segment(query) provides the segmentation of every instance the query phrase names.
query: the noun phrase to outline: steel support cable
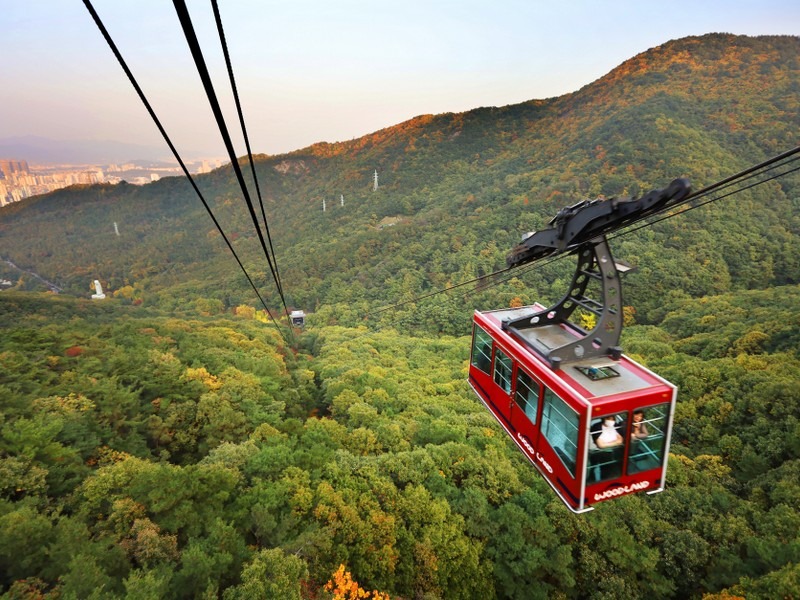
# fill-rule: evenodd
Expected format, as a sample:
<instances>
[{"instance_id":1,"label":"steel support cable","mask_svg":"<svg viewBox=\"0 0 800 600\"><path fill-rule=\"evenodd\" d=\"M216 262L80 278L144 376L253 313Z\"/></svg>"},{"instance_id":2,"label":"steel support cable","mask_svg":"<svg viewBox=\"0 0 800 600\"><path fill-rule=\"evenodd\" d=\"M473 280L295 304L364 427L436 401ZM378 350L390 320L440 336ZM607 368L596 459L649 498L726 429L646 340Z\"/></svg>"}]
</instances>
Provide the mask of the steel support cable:
<instances>
[{"instance_id":1,"label":"steel support cable","mask_svg":"<svg viewBox=\"0 0 800 600\"><path fill-rule=\"evenodd\" d=\"M637 219L628 224L619 232L607 239L613 239L641 229L687 211L707 204L715 199L696 204L688 209L679 211L657 219L649 220L658 215L673 210L707 196L715 191L719 192L774 170L779 169L799 160L800 155L790 158L784 162L776 162L784 159L800 151L800 147L720 181L705 187L689 195L679 202L661 209L648 216ZM744 190L788 174L797 169L792 169L766 179L760 180L755 184L739 188L735 191ZM627 229L643 220L648 222L632 229ZM721 199L731 194L725 194Z\"/></svg>"},{"instance_id":2,"label":"steel support cable","mask_svg":"<svg viewBox=\"0 0 800 600\"><path fill-rule=\"evenodd\" d=\"M480 284L469 290L463 295L464 300L472 293L483 287L484 289L496 286L523 275L535 268L539 269L568 256L572 253L560 253L555 255L551 255L530 261L521 267L507 267L481 277L470 280L391 305L380 308L367 314L366 318L378 314L447 292L460 287L485 280L513 270L513 275L492 281L484 286ZM724 198L737 193L799 170L800 166L788 171L777 174L767 179L755 182L745 187L734 190L722 196L709 199L702 203L679 212L664 216L660 219L643 224L633 229L629 229L608 237L609 241L650 226L658 222L683 214L688 211Z\"/></svg>"},{"instance_id":3,"label":"steel support cable","mask_svg":"<svg viewBox=\"0 0 800 600\"><path fill-rule=\"evenodd\" d=\"M535 261L528 263L523 267L508 267L482 277L477 278L451 286L447 288L432 292L427 295L382 308L365 315L364 320L368 319L379 312L384 312L400 306L415 302L419 300L450 291L459 287L480 281L513 270L515 274L505 278L486 285L487 288L491 287L510 280L533 269L534 267L541 268L566 256L565 254L561 254L554 256L544 257ZM344 343L352 342L373 334L389 326L393 326L401 322L401 316L390 321L377 325L375 329L369 329L360 334L351 338ZM478 290L482 285L478 285L463 296L466 300L470 293ZM539 262L545 259L545 262Z\"/></svg>"},{"instance_id":4,"label":"steel support cable","mask_svg":"<svg viewBox=\"0 0 800 600\"><path fill-rule=\"evenodd\" d=\"M711 198L699 204L676 213L669 214L654 221L650 221L632 229L626 229L612 236L608 236L609 241L634 232L659 222L682 214L689 211L759 185L800 170L800 166L756 182L744 187L738 188L722 196ZM513 275L493 282L486 287L491 287L508 281L519 275L523 275L534 268L541 268L570 255L570 253L561 253L554 256L550 255L531 262L515 271ZM728 183L721 187L721 182L708 186L692 196L693 200L708 194L710 189L721 190L738 183L727 178ZM787 165L800 159L800 156L779 165L774 165L757 173L751 173L751 169L747 170L748 175L742 180L746 180L774 169ZM508 267L486 276L491 277L509 270ZM670 208L684 204L686 199L680 203ZM539 261L548 259L543 263ZM736 175L741 177L742 173Z\"/></svg>"},{"instance_id":5,"label":"steel support cable","mask_svg":"<svg viewBox=\"0 0 800 600\"><path fill-rule=\"evenodd\" d=\"M541 268L564 258L571 253L561 253L554 255L549 255L530 262L520 267L507 267L481 277L476 278L391 305L382 307L366 314L365 319L378 314L429 298L470 284L479 283L462 297L467 298L469 294L483 287L487 288L502 284L524 274L535 268ZM775 164L786 158L800 153L800 146L699 190L682 201L665 209L669 210L692 200L708 195L711 191L725 189L730 186L753 177L787 165L799 159L799 156L780 164ZM651 225L656 222L676 216L694 208L704 205L800 170L800 166L751 184L745 187L734 190L723 196L712 198L695 207L665 216L656 221L646 223L636 228L624 230L608 239L614 239ZM513 270L513 274L504 278L495 280L483 286L481 282ZM369 335L373 331L368 331L347 341L353 341ZM398 323L399 319L378 326L379 329ZM627 227L639 221L630 222Z\"/></svg>"},{"instance_id":6,"label":"steel support cable","mask_svg":"<svg viewBox=\"0 0 800 600\"><path fill-rule=\"evenodd\" d=\"M367 314L367 316L377 314L431 297L443 293L445 293L472 283L478 282L505 272L511 270L513 267L507 267L487 275L471 279L445 288L430 292L414 298L391 305L379 308Z\"/></svg>"},{"instance_id":7,"label":"steel support cable","mask_svg":"<svg viewBox=\"0 0 800 600\"><path fill-rule=\"evenodd\" d=\"M694 209L727 197L800 170L800 166L774 175L770 177L736 189L724 195L708 199L704 202L681 211L664 216L654 221L649 221L635 228L622 231L607 238L612 240L634 232L664 220L677 216ZM486 287L491 287L508 281L519 275L523 275L535 267L540 268L566 257L570 253L561 253L554 256L552 255L534 261L515 271L514 275L493 282ZM708 186L692 196L693 200L708 194L710 189L719 190L725 189L738 182L730 180L733 178L726 178L727 183L723 186L721 182ZM799 156L791 160L778 165L774 165L757 173L751 173L752 169L747 170L748 175L742 179L746 180L774 169L785 166L800 159ZM511 270L507 268L485 276L490 277ZM686 200L669 208L685 204ZM743 173L736 174L742 178ZM770 165L775 161L769 160ZM544 263L539 262L548 258Z\"/></svg>"},{"instance_id":8,"label":"steel support cable","mask_svg":"<svg viewBox=\"0 0 800 600\"><path fill-rule=\"evenodd\" d=\"M202 203L213 222L257 296L267 312L285 344L290 345L277 323L261 295L224 232L209 205L188 170L186 166L142 90L96 11L90 0L83 0L84 4L89 12L98 28L133 86L139 97L180 166Z\"/></svg>"},{"instance_id":9,"label":"steel support cable","mask_svg":"<svg viewBox=\"0 0 800 600\"><path fill-rule=\"evenodd\" d=\"M781 168L799 160L800 156L794 156L782 162L774 163L753 172L748 171L746 175L740 174L738 178L727 182L723 185L714 184L713 187L709 186L691 194L681 201L668 208L671 208L692 202L694 200L706 196L715 191L720 191L762 175Z\"/></svg>"},{"instance_id":10,"label":"steel support cable","mask_svg":"<svg viewBox=\"0 0 800 600\"><path fill-rule=\"evenodd\" d=\"M626 225L623 231L609 238L613 239L625 234L629 231L635 231L648 225L641 226L631 230L625 229L641 221L649 219L657 215L674 209L709 194L713 191L721 190L769 171L791 163L799 159L800 146L792 149L760 163L692 193L679 202L667 206L646 216L635 219ZM790 160L781 163L779 162L793 156ZM665 219L662 218L651 222L658 222Z\"/></svg>"},{"instance_id":11,"label":"steel support cable","mask_svg":"<svg viewBox=\"0 0 800 600\"><path fill-rule=\"evenodd\" d=\"M241 127L253 178L255 185L269 247L274 265L274 272L276 279L276 284L281 293L283 293L282 285L275 252L267 219L265 213L264 205L257 176L250 144L232 66L217 0L212 0L212 6L227 68L238 116Z\"/></svg>"},{"instance_id":12,"label":"steel support cable","mask_svg":"<svg viewBox=\"0 0 800 600\"><path fill-rule=\"evenodd\" d=\"M728 177L720 181L705 187L690 195L683 202L697 196L705 194L732 181L740 179L744 176L764 168L791 156L800 153L800 145L792 149L735 174Z\"/></svg>"},{"instance_id":13,"label":"steel support cable","mask_svg":"<svg viewBox=\"0 0 800 600\"><path fill-rule=\"evenodd\" d=\"M673 217L678 216L695 209L725 198L739 192L747 190L762 184L795 172L800 171L800 166L777 174L775 174L769 177L738 188L720 196L713 197L678 212L673 213L643 224L637 227L620 232L608 238L610 241L617 238L650 226ZM768 171L766 170L755 175L761 174ZM790 163L783 163L782 167ZM754 175L750 175L747 179L751 178ZM693 199L697 199L696 195Z\"/></svg>"},{"instance_id":14,"label":"steel support cable","mask_svg":"<svg viewBox=\"0 0 800 600\"><path fill-rule=\"evenodd\" d=\"M489 274L424 294L420 296L391 305L382 307L367 313L366 318L450 291L473 283L480 282L507 272L514 270L514 275L489 283L485 287L492 287L511 280L519 275L523 275L534 267L540 268L568 256L569 252L550 255L526 263L524 267L507 267ZM784 159L800 153L800 146L701 189L687 197L682 201L641 219L632 221L626 227L665 211L673 209L688 202L710 194L713 190L721 190L739 183L739 179L744 181L774 169L785 166L800 159L800 156L779 164L775 164ZM722 196L716 197L688 209L668 215L654 221L650 221L633 229L627 229L607 238L611 240L623 236L666 219L674 217L693 209L778 178L799 170L797 167L732 191ZM484 286L480 284L468 291L473 292ZM549 259L543 263L539 261Z\"/></svg>"},{"instance_id":15,"label":"steel support cable","mask_svg":"<svg viewBox=\"0 0 800 600\"><path fill-rule=\"evenodd\" d=\"M739 188L721 196L715 197L676 213L669 214L653 221L649 221L635 228L623 231L608 237L609 241L647 227L664 220L677 216L694 209L725 198L734 194L800 170L799 166L787 171L776 174L766 179L757 181L745 187ZM542 268L566 257L571 253L560 253L555 256L551 255L529 262L523 267L515 269L513 275L495 280L485 285L485 288L493 287L509 281L530 271L534 268ZM513 269L505 268L479 279L490 278ZM464 299L468 298L469 293L476 291L483 286L479 285L464 294ZM427 297L450 291L449 288L428 295ZM716 189L724 189L734 183L730 183L722 188L714 187ZM414 301L410 300L400 304L407 304ZM755 175L763 173L776 167L771 168ZM778 166L783 166L790 163L786 162ZM387 310L393 307L388 307L380 310ZM746 179L754 176L750 174ZM464 283L470 283L474 281Z\"/></svg>"},{"instance_id":16,"label":"steel support cable","mask_svg":"<svg viewBox=\"0 0 800 600\"><path fill-rule=\"evenodd\" d=\"M290 323L289 311L282 290L278 285L278 281L254 208L227 128L205 61L184 0L172 0L184 33L217 123L232 165L244 197L262 247L275 281L287 319Z\"/></svg>"}]
</instances>

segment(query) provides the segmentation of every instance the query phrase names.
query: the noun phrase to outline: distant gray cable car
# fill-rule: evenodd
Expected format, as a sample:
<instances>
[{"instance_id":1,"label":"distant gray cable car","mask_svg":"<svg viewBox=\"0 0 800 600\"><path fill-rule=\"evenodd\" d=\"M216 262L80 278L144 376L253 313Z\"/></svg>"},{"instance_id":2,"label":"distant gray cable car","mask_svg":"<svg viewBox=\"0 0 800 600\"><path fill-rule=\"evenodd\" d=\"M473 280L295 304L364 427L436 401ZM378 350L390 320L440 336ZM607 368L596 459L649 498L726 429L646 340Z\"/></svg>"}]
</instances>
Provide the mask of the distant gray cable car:
<instances>
[{"instance_id":1,"label":"distant gray cable car","mask_svg":"<svg viewBox=\"0 0 800 600\"><path fill-rule=\"evenodd\" d=\"M293 310L290 315L292 325L295 327L303 328L305 324L305 318L306 314L301 310Z\"/></svg>"}]
</instances>

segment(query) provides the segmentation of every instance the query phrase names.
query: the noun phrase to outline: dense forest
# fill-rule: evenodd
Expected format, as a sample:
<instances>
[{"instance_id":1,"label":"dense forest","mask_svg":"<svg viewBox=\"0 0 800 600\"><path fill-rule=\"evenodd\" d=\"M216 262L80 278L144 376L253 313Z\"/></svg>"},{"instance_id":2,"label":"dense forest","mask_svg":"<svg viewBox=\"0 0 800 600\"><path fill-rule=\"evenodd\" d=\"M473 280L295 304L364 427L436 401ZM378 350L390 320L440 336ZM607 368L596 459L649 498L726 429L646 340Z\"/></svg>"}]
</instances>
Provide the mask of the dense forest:
<instances>
[{"instance_id":1,"label":"dense forest","mask_svg":"<svg viewBox=\"0 0 800 600\"><path fill-rule=\"evenodd\" d=\"M504 436L465 383L469 338L412 338L387 329L378 332L334 326L309 327L297 352L282 345L275 331L249 316L185 319L149 313L138 307L9 292L0 295L0 393L5 400L1 440L0 565L6 597L119 598L326 598L321 589L343 564L363 587L403 598L685 598L709 593L757 598L792 597L798 589L800 550L800 426L795 398L800 376L800 290L793 286L670 304L662 326L633 326L624 337L629 352L682 387L666 492L652 497L625 497L582 516L570 514Z\"/></svg>"},{"instance_id":2,"label":"dense forest","mask_svg":"<svg viewBox=\"0 0 800 600\"><path fill-rule=\"evenodd\" d=\"M256 164L288 302L311 313L292 345L273 327L185 179L171 178L148 185L74 187L0 209L0 257L63 287L61 294L45 293L41 280L2 261L0 277L13 283L0 300L0 598L356 598L799 598L800 583L800 177L781 177L614 240L613 252L639 268L624 281L628 323L621 342L626 352L680 387L665 493L615 499L584 515L570 514L506 437L466 384L471 311L554 299L567 288L573 267L567 259L420 301L419 295L496 272L521 234L544 226L559 208L586 198L638 195L685 175L699 188L795 146L800 125L800 38L711 35L669 42L631 59L603 78L568 96L458 114L424 116L351 142L316 145L281 157L259 156ZM280 305L229 166L197 181L277 317ZM89 301L93 279L101 280L109 298Z\"/></svg>"}]
</instances>

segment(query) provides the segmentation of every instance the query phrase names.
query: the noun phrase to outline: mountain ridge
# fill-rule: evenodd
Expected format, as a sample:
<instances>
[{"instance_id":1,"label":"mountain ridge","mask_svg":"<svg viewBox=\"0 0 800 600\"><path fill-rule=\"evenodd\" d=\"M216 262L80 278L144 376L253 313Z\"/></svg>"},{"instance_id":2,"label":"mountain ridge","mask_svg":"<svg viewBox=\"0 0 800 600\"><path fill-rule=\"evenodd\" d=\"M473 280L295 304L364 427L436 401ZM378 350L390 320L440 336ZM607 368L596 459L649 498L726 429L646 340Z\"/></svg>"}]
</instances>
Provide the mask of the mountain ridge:
<instances>
[{"instance_id":1,"label":"mountain ridge","mask_svg":"<svg viewBox=\"0 0 800 600\"><path fill-rule=\"evenodd\" d=\"M744 37L714 34L671 41L630 59L595 82L562 97L439 115L422 115L350 142L320 143L279 156L257 156L260 183L290 304L311 308L347 303L342 322L352 322L369 309L491 273L503 267L505 254L523 232L541 227L563 206L585 198L643 194L682 175L701 187L793 146L800 121L797 90L800 71L800 38L793 36ZM98 187L41 197L0 213L0 251L76 293L87 277L100 278L110 290L140 284L154 302L162 302L171 286L217 300L227 307L254 300L186 182L173 178L142 187ZM640 308L641 319L658 307L661 294L701 295L796 282L800 276L793 254L799 253L795 178L744 193L734 212L709 206L620 243L620 251L644 267L628 286L630 300ZM265 289L269 302L276 302L251 222L241 207L231 170L224 167L197 179L234 244ZM527 300L557 294L570 267L553 265L470 300L488 306L520 296ZM423 323L452 332L469 317L462 302L439 297ZM89 220L81 223L58 207L67 197ZM732 246L750 246L755 255L749 265ZM122 238L110 236L112 220L122 225ZM372 174L379 171L379 190L372 191ZM44 240L32 228L34 221L48 234ZM397 224L389 228L378 227L385 217ZM61 243L72 239L81 239L86 246ZM687 255L702 257L697 265L685 259Z\"/></svg>"}]
</instances>

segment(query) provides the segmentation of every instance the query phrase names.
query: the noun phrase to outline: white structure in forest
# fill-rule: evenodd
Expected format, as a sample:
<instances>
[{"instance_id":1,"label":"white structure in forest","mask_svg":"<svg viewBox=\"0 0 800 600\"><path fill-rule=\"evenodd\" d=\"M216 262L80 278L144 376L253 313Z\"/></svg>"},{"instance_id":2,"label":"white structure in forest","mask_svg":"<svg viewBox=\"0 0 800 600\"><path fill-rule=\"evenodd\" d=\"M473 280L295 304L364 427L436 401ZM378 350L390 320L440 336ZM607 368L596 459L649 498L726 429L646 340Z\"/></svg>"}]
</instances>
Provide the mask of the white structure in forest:
<instances>
[{"instance_id":1,"label":"white structure in forest","mask_svg":"<svg viewBox=\"0 0 800 600\"><path fill-rule=\"evenodd\" d=\"M322 208L323 212L326 212L326 201L323 197L322 202Z\"/></svg>"},{"instance_id":2,"label":"white structure in forest","mask_svg":"<svg viewBox=\"0 0 800 600\"><path fill-rule=\"evenodd\" d=\"M373 187L373 191L376 191L378 188L378 175L377 170L374 171L373 180L374 180Z\"/></svg>"},{"instance_id":3,"label":"white structure in forest","mask_svg":"<svg viewBox=\"0 0 800 600\"><path fill-rule=\"evenodd\" d=\"M99 280L94 280L94 285L96 293L91 296L91 298L96 300L105 299L106 295L103 292L102 287Z\"/></svg>"},{"instance_id":4,"label":"white structure in forest","mask_svg":"<svg viewBox=\"0 0 800 600\"><path fill-rule=\"evenodd\" d=\"M115 233L118 237L120 235L117 222L113 222Z\"/></svg>"},{"instance_id":5,"label":"white structure in forest","mask_svg":"<svg viewBox=\"0 0 800 600\"><path fill-rule=\"evenodd\" d=\"M341 207L344 207L344 199L343 194L340 194L340 203Z\"/></svg>"}]
</instances>

